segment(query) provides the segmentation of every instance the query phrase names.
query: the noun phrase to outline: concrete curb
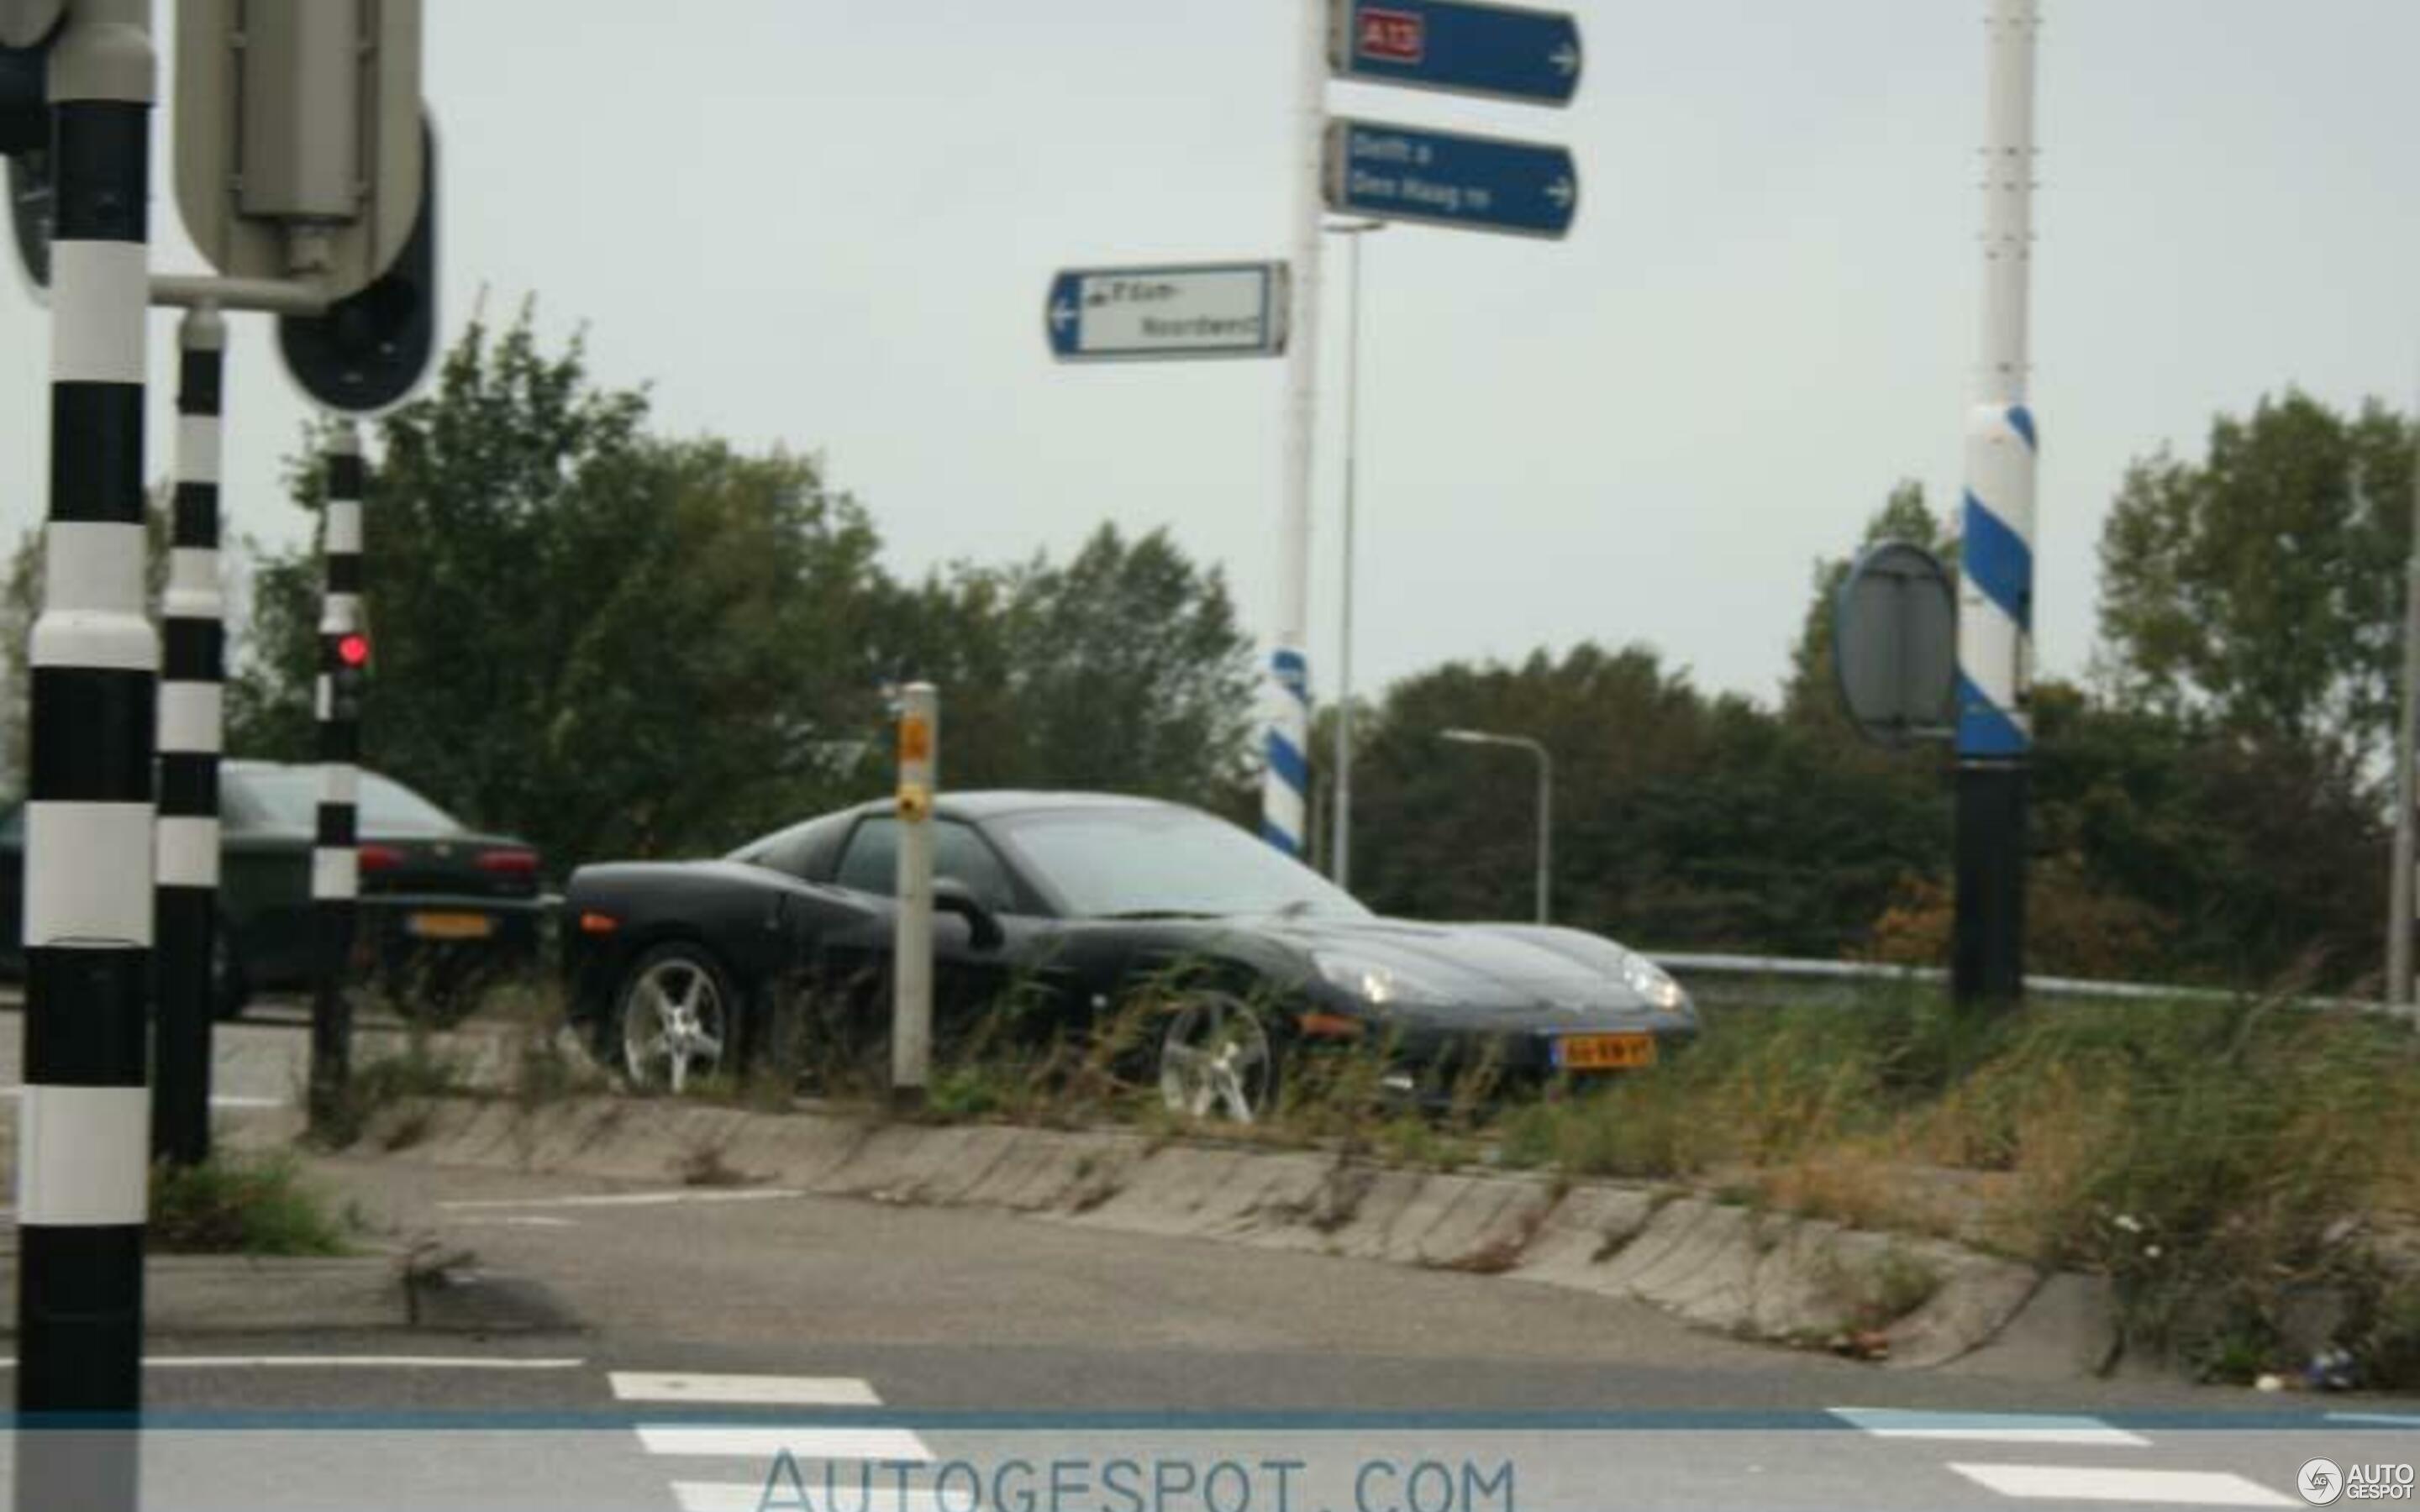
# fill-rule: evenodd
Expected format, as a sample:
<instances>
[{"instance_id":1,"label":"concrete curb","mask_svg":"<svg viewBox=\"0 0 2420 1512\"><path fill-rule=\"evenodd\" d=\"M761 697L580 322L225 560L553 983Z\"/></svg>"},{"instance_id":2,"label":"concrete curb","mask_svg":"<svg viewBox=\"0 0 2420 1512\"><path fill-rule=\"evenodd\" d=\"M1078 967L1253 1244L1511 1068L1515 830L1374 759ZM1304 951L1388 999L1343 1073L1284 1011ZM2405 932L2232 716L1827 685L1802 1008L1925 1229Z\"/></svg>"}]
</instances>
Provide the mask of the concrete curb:
<instances>
[{"instance_id":1,"label":"concrete curb","mask_svg":"<svg viewBox=\"0 0 2420 1512\"><path fill-rule=\"evenodd\" d=\"M1947 1242L1864 1231L1629 1182L1562 1183L1527 1173L1418 1172L1328 1154L1205 1140L1153 1140L1131 1131L866 1121L817 1112L762 1114L661 1100L604 1097L522 1109L506 1103L451 1099L411 1103L382 1113L358 1149L427 1165L568 1173L649 1182L733 1179L885 1202L991 1207L1064 1224L1455 1270L1645 1302L1693 1324L1746 1338L1818 1346L1848 1335L1893 1366L1925 1368L1962 1360L1978 1370L2045 1379L2073 1378L2105 1360L2106 1310L2078 1304L2072 1286L2044 1287L2035 1269Z\"/></svg>"},{"instance_id":2,"label":"concrete curb","mask_svg":"<svg viewBox=\"0 0 2420 1512\"><path fill-rule=\"evenodd\" d=\"M479 1334L562 1329L577 1326L545 1288L523 1279L434 1272L409 1274L399 1254L318 1257L195 1255L151 1255L145 1265L145 1327L149 1335L182 1336L277 1334L330 1331ZM16 1286L16 1256L0 1253L0 1286L12 1294ZM0 1336L14 1336L15 1317L0 1314Z\"/></svg>"}]
</instances>

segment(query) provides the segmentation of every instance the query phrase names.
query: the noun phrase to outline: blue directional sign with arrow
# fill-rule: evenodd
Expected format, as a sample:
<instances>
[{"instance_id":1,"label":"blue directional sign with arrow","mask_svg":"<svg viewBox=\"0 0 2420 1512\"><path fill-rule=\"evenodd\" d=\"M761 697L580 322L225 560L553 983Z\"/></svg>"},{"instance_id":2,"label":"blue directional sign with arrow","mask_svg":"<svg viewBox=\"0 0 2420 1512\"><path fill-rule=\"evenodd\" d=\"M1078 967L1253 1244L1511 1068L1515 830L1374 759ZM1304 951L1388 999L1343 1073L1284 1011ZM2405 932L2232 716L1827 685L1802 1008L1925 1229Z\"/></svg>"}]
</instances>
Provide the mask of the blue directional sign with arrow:
<instances>
[{"instance_id":1,"label":"blue directional sign with arrow","mask_svg":"<svg viewBox=\"0 0 2420 1512\"><path fill-rule=\"evenodd\" d=\"M1579 30L1572 15L1455 0L1330 0L1330 69L1341 77L1556 105L1569 104L1579 85L1582 57Z\"/></svg>"},{"instance_id":2,"label":"blue directional sign with arrow","mask_svg":"<svg viewBox=\"0 0 2420 1512\"><path fill-rule=\"evenodd\" d=\"M1412 220L1455 227L1559 239L1567 234L1575 217L1578 196L1577 172L1572 154L1564 147L1396 127L1339 117L1329 123L1326 144L1325 199L1331 210L1397 220Z\"/></svg>"}]
</instances>

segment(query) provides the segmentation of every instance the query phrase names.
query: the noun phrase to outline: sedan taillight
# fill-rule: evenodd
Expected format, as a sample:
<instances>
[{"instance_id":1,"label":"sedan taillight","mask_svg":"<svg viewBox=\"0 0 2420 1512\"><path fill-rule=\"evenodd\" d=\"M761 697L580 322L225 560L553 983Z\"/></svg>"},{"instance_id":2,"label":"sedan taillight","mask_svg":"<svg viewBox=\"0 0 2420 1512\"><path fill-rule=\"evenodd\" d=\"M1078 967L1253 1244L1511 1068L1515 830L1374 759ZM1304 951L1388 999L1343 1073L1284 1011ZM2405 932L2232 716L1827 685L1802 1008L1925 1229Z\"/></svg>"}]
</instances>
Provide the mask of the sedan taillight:
<instances>
[{"instance_id":1,"label":"sedan taillight","mask_svg":"<svg viewBox=\"0 0 2420 1512\"><path fill-rule=\"evenodd\" d=\"M477 865L486 872L502 875L523 877L534 877L538 871L539 859L536 852L527 849L516 848L486 851L478 858Z\"/></svg>"},{"instance_id":2,"label":"sedan taillight","mask_svg":"<svg viewBox=\"0 0 2420 1512\"><path fill-rule=\"evenodd\" d=\"M404 855L400 850L391 846L371 843L360 845L357 850L357 862L359 870L365 872L396 869L404 863Z\"/></svg>"}]
</instances>

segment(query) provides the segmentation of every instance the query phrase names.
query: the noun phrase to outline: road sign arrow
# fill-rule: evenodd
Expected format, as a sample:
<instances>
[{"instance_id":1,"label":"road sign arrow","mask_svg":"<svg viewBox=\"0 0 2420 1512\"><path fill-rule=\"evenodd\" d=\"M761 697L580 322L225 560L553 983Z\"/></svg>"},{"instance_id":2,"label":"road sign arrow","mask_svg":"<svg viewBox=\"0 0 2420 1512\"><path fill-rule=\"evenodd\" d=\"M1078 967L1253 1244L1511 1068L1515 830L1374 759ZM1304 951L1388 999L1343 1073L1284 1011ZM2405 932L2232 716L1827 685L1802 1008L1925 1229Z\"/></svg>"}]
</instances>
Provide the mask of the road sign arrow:
<instances>
[{"instance_id":1,"label":"road sign arrow","mask_svg":"<svg viewBox=\"0 0 2420 1512\"><path fill-rule=\"evenodd\" d=\"M1546 186L1545 193L1560 208L1567 208L1571 206L1576 190L1568 178L1559 178Z\"/></svg>"},{"instance_id":2,"label":"road sign arrow","mask_svg":"<svg viewBox=\"0 0 2420 1512\"><path fill-rule=\"evenodd\" d=\"M1575 46L1566 43L1550 54L1549 59L1559 73L1568 78L1577 73L1580 62L1580 56Z\"/></svg>"},{"instance_id":3,"label":"road sign arrow","mask_svg":"<svg viewBox=\"0 0 2420 1512\"><path fill-rule=\"evenodd\" d=\"M1053 329L1063 332L1068 325L1076 319L1078 313L1074 305L1062 300L1053 305L1050 314L1050 318Z\"/></svg>"}]
</instances>

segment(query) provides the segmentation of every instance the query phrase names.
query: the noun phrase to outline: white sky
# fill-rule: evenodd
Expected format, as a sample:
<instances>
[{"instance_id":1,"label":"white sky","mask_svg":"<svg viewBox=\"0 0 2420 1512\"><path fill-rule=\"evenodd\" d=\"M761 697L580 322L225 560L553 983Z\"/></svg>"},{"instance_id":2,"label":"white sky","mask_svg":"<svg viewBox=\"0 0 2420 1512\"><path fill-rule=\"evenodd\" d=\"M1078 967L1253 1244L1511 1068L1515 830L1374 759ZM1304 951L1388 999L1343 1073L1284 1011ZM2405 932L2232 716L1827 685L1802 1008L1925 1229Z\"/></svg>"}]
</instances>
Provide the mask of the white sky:
<instances>
[{"instance_id":1,"label":"white sky","mask_svg":"<svg viewBox=\"0 0 2420 1512\"><path fill-rule=\"evenodd\" d=\"M493 316L534 293L551 335L585 323L597 378L654 387L660 426L825 453L833 479L870 506L896 570L1066 549L1106 517L1137 531L1166 524L1195 555L1224 563L1256 630L1274 611L1281 363L1057 367L1041 335L1044 286L1058 267L1284 255L1294 0L428 0L427 87L443 135L442 263L449 333L483 287ZM1339 114L1568 143L1580 159L1580 221L1562 244L1401 225L1367 246L1358 664L1362 689L1444 659L1645 639L1709 687L1773 695L1820 556L1840 552L1898 476L1920 477L1938 509L1955 501L1978 320L1982 0L1578 0L1589 67L1578 102L1562 112L1338 84ZM2048 0L2041 47L2034 404L2042 424L2038 650L2046 673L2080 673L2092 645L2097 531L2128 459L2166 443L2196 451L2211 416L2294 383L2338 406L2378 393L2407 409L2419 379L2419 7L2396 0ZM276 484L305 411L278 370L266 316L235 321L226 509L231 529L290 538L302 523ZM47 317L0 279L0 526L10 537L43 510ZM1311 675L1333 692L1343 255L1331 255ZM151 471L167 471L174 316L153 316ZM153 217L161 268L200 271L174 214L163 110Z\"/></svg>"}]
</instances>

